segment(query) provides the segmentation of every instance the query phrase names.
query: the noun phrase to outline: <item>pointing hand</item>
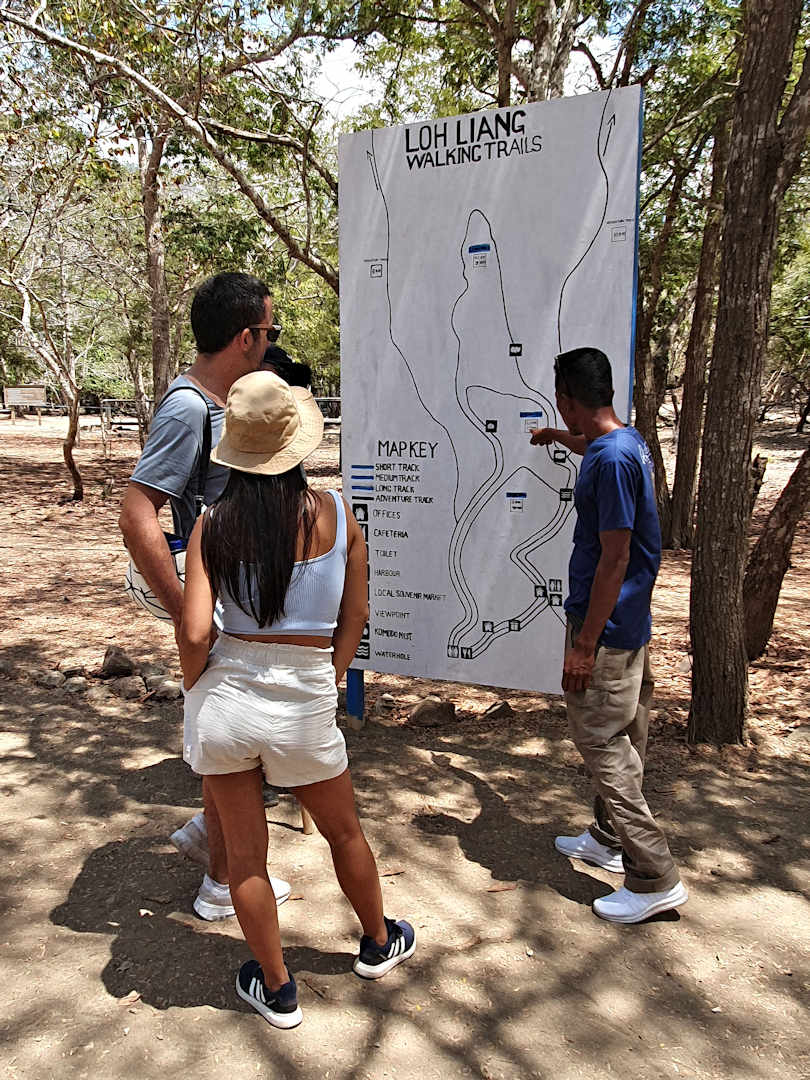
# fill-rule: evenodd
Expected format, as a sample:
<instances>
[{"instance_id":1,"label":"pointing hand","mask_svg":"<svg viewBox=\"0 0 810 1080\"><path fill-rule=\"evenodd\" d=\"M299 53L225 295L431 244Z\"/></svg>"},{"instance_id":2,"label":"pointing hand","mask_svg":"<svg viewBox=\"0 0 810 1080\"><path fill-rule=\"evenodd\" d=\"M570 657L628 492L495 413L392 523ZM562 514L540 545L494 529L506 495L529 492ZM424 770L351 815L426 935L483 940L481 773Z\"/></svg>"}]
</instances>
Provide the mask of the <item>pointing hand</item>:
<instances>
[{"instance_id":1,"label":"pointing hand","mask_svg":"<svg viewBox=\"0 0 810 1080\"><path fill-rule=\"evenodd\" d=\"M530 439L531 445L548 445L555 441L555 430L547 427L543 428L537 428L530 431Z\"/></svg>"}]
</instances>

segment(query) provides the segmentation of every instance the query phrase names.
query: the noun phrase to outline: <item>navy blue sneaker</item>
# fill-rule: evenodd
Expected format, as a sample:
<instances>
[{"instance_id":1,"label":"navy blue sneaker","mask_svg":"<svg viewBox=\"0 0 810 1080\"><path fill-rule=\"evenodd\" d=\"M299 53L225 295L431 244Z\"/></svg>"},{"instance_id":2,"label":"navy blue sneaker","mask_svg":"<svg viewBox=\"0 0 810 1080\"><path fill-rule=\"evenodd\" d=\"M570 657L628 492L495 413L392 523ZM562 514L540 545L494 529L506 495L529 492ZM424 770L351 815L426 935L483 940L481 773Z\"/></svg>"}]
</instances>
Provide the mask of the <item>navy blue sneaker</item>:
<instances>
[{"instance_id":1,"label":"navy blue sneaker","mask_svg":"<svg viewBox=\"0 0 810 1080\"><path fill-rule=\"evenodd\" d=\"M302 1021L302 1012L297 1002L297 990L294 978L290 974L289 981L275 991L269 990L265 984L261 965L255 960L250 960L243 964L236 978L236 991L241 998L246 1001L272 1025L279 1028L289 1029L299 1025Z\"/></svg>"},{"instance_id":2,"label":"navy blue sneaker","mask_svg":"<svg viewBox=\"0 0 810 1080\"><path fill-rule=\"evenodd\" d=\"M413 927L405 920L395 921L385 917L385 924L388 930L388 940L384 946L378 945L374 938L366 935L362 935L359 954L353 965L354 972L359 976L366 979L379 979L393 968L411 956L415 950L415 933Z\"/></svg>"}]
</instances>

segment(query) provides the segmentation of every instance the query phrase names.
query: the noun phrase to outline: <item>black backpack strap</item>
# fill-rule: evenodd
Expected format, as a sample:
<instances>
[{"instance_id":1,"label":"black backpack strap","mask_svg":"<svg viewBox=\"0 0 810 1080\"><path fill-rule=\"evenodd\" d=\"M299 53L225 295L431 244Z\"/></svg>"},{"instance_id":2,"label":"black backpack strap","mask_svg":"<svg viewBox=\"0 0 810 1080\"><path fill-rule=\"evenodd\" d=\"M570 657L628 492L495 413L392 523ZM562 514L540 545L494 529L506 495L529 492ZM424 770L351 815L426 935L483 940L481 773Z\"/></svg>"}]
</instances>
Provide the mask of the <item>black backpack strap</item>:
<instances>
[{"instance_id":1,"label":"black backpack strap","mask_svg":"<svg viewBox=\"0 0 810 1080\"><path fill-rule=\"evenodd\" d=\"M194 487L194 495L196 511L196 516L200 515L205 502L205 490L210 462L210 458L212 438L212 427L208 400L202 392L192 385L175 387L167 391L158 404L153 415L152 419L170 396L183 391L192 391L202 400L206 408L201 451Z\"/></svg>"}]
</instances>

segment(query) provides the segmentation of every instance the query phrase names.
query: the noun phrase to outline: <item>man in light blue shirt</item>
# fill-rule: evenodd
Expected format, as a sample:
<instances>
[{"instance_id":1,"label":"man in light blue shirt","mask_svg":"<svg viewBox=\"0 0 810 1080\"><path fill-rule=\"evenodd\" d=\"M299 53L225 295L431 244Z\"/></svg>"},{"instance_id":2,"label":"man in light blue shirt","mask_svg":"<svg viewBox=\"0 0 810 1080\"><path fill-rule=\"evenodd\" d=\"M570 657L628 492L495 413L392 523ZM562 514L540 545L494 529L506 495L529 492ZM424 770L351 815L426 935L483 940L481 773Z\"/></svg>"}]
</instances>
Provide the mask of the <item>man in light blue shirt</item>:
<instances>
[{"instance_id":1,"label":"man in light blue shirt","mask_svg":"<svg viewBox=\"0 0 810 1080\"><path fill-rule=\"evenodd\" d=\"M132 560L178 630L182 613L183 591L157 515L166 502L170 501L175 534L188 538L199 510L194 496L201 463L208 465L203 502L210 505L224 490L230 470L202 461L207 414L211 421L211 447L217 444L223 423L225 401L231 385L242 376L256 370L274 333L272 300L266 285L255 277L240 273L221 273L203 282L193 298L190 319L198 351L195 363L169 386L170 395L158 407L145 445L122 502L119 524ZM227 861L218 816L203 779L204 818L199 814L171 838L184 853L209 867L194 906L197 913L210 920L234 915L228 885ZM279 879L270 879L279 902L289 897L289 885Z\"/></svg>"}]
</instances>

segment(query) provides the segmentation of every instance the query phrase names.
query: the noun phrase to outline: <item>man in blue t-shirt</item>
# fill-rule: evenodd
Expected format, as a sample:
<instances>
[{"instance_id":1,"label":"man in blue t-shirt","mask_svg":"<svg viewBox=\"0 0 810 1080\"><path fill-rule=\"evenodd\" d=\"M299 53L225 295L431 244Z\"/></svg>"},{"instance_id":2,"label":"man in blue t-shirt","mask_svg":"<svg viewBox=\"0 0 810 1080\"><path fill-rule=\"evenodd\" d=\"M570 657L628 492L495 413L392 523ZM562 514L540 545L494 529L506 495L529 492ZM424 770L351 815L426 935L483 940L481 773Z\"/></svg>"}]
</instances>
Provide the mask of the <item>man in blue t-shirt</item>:
<instances>
[{"instance_id":1,"label":"man in blue t-shirt","mask_svg":"<svg viewBox=\"0 0 810 1080\"><path fill-rule=\"evenodd\" d=\"M232 384L241 376L257 370L270 340L275 340L279 328L273 324L273 305L267 286L258 279L244 273L222 273L208 279L196 290L189 315L198 351L195 363L168 388L189 390L170 394L157 409L145 445L123 499L119 524L132 560L178 629L182 615L183 591L157 515L169 500L176 535L190 537L198 511L195 498L207 411L211 424L211 448L217 444L223 427L225 400ZM204 919L216 920L233 915L225 850L218 814L203 777L204 814L196 815L170 838L181 851L208 869L194 904L195 911ZM203 500L208 506L225 490L229 469L209 463ZM279 904L290 896L290 885L281 879L269 879Z\"/></svg>"},{"instance_id":2,"label":"man in blue t-shirt","mask_svg":"<svg viewBox=\"0 0 810 1080\"><path fill-rule=\"evenodd\" d=\"M660 562L661 542L650 450L635 428L623 425L614 412L612 374L607 356L596 348L579 348L559 355L554 363L557 406L568 430L540 429L532 432L531 443L542 446L556 440L584 456L574 494L577 517L569 572L566 643L562 682L572 738L580 752L596 789L593 824L578 837L558 836L554 843L559 852L625 875L625 886L593 903L595 914L610 921L631 924L685 903L688 898L665 839L641 792L653 684L648 645L651 633L650 599Z\"/></svg>"}]
</instances>

